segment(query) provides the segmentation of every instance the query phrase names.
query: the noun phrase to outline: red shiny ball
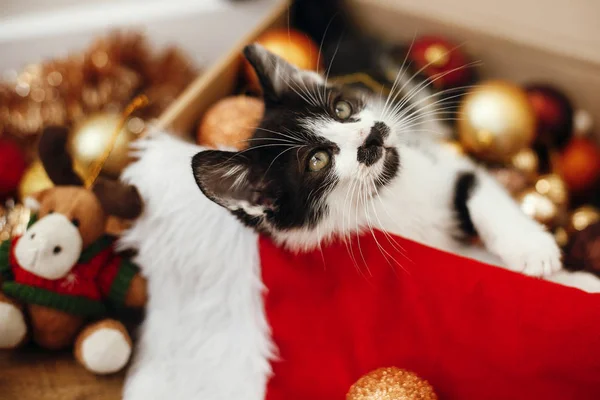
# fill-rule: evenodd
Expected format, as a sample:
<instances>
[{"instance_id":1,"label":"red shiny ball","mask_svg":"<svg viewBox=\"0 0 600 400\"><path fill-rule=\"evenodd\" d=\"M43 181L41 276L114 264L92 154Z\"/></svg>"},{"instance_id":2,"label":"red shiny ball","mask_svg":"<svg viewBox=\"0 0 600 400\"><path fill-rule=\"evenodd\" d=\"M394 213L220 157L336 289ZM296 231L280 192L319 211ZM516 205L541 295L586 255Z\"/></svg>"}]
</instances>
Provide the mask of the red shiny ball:
<instances>
[{"instance_id":1,"label":"red shiny ball","mask_svg":"<svg viewBox=\"0 0 600 400\"><path fill-rule=\"evenodd\" d=\"M415 70L420 70L428 78L434 80L433 85L436 89L441 89L462 86L471 82L474 77L474 71L473 67L467 66L470 60L455 44L441 37L429 36L424 36L415 40L409 52L409 58L412 62Z\"/></svg>"},{"instance_id":2,"label":"red shiny ball","mask_svg":"<svg viewBox=\"0 0 600 400\"><path fill-rule=\"evenodd\" d=\"M560 156L559 166L560 172L569 189L575 193L581 193L593 187L596 182L600 179L600 149L597 144L590 140L585 138L576 137L571 140L563 150Z\"/></svg>"},{"instance_id":3,"label":"red shiny ball","mask_svg":"<svg viewBox=\"0 0 600 400\"><path fill-rule=\"evenodd\" d=\"M17 144L10 140L0 138L0 199L16 192L19 183L26 169L26 162L24 154L20 147Z\"/></svg>"},{"instance_id":4,"label":"red shiny ball","mask_svg":"<svg viewBox=\"0 0 600 400\"><path fill-rule=\"evenodd\" d=\"M530 102L533 106L537 121L537 141L545 144L562 147L567 143L571 136L573 128L573 108L569 99L562 93L558 90L548 85L538 84L526 86L526 89Z\"/></svg>"}]
</instances>

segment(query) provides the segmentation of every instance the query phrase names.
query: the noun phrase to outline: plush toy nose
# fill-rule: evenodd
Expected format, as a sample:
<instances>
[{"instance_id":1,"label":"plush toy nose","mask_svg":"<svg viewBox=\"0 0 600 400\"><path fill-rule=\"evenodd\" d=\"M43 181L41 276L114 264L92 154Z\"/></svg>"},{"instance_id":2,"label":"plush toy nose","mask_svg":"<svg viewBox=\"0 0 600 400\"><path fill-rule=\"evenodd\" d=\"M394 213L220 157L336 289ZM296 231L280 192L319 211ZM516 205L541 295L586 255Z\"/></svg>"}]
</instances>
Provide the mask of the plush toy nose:
<instances>
[{"instance_id":1,"label":"plush toy nose","mask_svg":"<svg viewBox=\"0 0 600 400\"><path fill-rule=\"evenodd\" d=\"M19 240L15 248L15 256L18 263L22 268L42 278L54 280L66 276L79 259L82 249L82 239L77 228L63 214L52 213L39 220L27 230Z\"/></svg>"}]
</instances>

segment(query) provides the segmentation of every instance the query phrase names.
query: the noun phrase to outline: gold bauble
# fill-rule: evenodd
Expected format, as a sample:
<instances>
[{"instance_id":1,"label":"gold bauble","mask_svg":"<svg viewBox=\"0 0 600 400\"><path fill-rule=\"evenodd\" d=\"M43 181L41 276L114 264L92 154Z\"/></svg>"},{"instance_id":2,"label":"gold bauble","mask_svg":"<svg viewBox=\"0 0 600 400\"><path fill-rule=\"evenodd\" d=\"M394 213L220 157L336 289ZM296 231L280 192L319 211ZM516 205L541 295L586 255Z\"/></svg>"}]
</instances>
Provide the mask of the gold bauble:
<instances>
[{"instance_id":1,"label":"gold bauble","mask_svg":"<svg viewBox=\"0 0 600 400\"><path fill-rule=\"evenodd\" d=\"M554 237L559 247L563 248L568 245L569 239L569 235L566 229L562 227L558 227L554 232Z\"/></svg>"},{"instance_id":2,"label":"gold bauble","mask_svg":"<svg viewBox=\"0 0 600 400\"><path fill-rule=\"evenodd\" d=\"M23 200L27 197L53 186L52 182L46 173L41 161L37 160L32 163L29 166L26 170L19 184L18 193L21 200Z\"/></svg>"},{"instance_id":3,"label":"gold bauble","mask_svg":"<svg viewBox=\"0 0 600 400\"><path fill-rule=\"evenodd\" d=\"M433 400L438 398L433 388L428 382L412 372L392 367L390 368L382 368L375 370L360 378L350 389L346 397L347 400Z\"/></svg>"},{"instance_id":4,"label":"gold bauble","mask_svg":"<svg viewBox=\"0 0 600 400\"><path fill-rule=\"evenodd\" d=\"M563 179L558 174L547 174L538 178L534 185L535 190L539 193L547 197L558 206L561 208L566 208L569 199L567 186Z\"/></svg>"},{"instance_id":5,"label":"gold bauble","mask_svg":"<svg viewBox=\"0 0 600 400\"><path fill-rule=\"evenodd\" d=\"M31 210L24 206L23 204L17 203L11 200L6 202L6 207L0 206L0 242L4 241L16 236L21 235L25 232L31 215Z\"/></svg>"},{"instance_id":6,"label":"gold bauble","mask_svg":"<svg viewBox=\"0 0 600 400\"><path fill-rule=\"evenodd\" d=\"M539 166L539 158L537 154L530 148L523 148L514 155L511 159L511 166L520 172L529 179L531 180L535 178L537 174Z\"/></svg>"},{"instance_id":7,"label":"gold bauble","mask_svg":"<svg viewBox=\"0 0 600 400\"><path fill-rule=\"evenodd\" d=\"M458 131L461 143L467 150L483 160L495 162L507 161L519 151L529 146L534 138L536 123L535 115L526 93L519 86L503 81L489 81L482 84L466 95L461 104L459 111Z\"/></svg>"},{"instance_id":8,"label":"gold bauble","mask_svg":"<svg viewBox=\"0 0 600 400\"><path fill-rule=\"evenodd\" d=\"M68 149L76 164L79 164L84 171L89 171L94 163L100 159L112 140L112 136L122 121L122 115L115 113L100 113L92 116L75 125L71 132L68 142ZM125 123L120 131L108 158L102 168L102 172L113 177L118 177L121 172L131 161L129 144L136 139L141 131L137 126L140 119L135 118Z\"/></svg>"},{"instance_id":9,"label":"gold bauble","mask_svg":"<svg viewBox=\"0 0 600 400\"><path fill-rule=\"evenodd\" d=\"M584 205L574 210L571 214L569 219L568 232L571 233L578 232L582 231L590 225L600 221L600 210L592 206Z\"/></svg>"},{"instance_id":10,"label":"gold bauble","mask_svg":"<svg viewBox=\"0 0 600 400\"><path fill-rule=\"evenodd\" d=\"M560 216L560 211L558 206L548 197L539 193L534 189L529 189L517 196L517 200L523 212L533 219L549 227L553 226Z\"/></svg>"},{"instance_id":11,"label":"gold bauble","mask_svg":"<svg viewBox=\"0 0 600 400\"><path fill-rule=\"evenodd\" d=\"M26 170L19 184L18 191L19 197L22 201L27 197L46 189L53 187L54 185L48 176L41 161L40 160L36 160L29 165L29 166ZM75 171L81 178L86 179L86 171L79 165L75 163L74 168Z\"/></svg>"}]
</instances>

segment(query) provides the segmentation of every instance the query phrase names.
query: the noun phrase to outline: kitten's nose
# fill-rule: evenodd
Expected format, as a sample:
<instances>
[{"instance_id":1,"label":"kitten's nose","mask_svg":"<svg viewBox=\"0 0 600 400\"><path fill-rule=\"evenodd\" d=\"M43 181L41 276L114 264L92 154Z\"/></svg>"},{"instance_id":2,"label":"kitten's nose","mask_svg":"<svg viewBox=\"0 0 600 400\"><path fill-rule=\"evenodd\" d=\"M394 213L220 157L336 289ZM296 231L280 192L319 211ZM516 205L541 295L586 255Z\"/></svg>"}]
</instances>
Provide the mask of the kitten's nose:
<instances>
[{"instance_id":1,"label":"kitten's nose","mask_svg":"<svg viewBox=\"0 0 600 400\"><path fill-rule=\"evenodd\" d=\"M365 164L366 166L370 166L376 163L383 155L384 150L383 147L385 139L389 134L389 128L385 123L378 121L373 125L369 134L362 145L358 148L357 157L358 162Z\"/></svg>"}]
</instances>

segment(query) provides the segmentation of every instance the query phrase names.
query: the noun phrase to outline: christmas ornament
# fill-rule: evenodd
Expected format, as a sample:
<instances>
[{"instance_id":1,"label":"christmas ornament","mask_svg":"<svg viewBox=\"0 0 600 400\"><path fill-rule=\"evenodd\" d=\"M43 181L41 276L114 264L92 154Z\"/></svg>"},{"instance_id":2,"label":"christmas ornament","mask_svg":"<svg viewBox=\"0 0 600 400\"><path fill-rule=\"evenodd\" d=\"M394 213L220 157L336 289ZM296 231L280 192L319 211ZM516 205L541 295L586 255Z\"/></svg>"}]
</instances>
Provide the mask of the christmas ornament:
<instances>
[{"instance_id":1,"label":"christmas ornament","mask_svg":"<svg viewBox=\"0 0 600 400\"><path fill-rule=\"evenodd\" d=\"M346 397L346 400L434 400L438 398L430 384L415 373L397 368L392 367L390 368L381 368L371 372L360 378L350 389Z\"/></svg>"},{"instance_id":2,"label":"christmas ornament","mask_svg":"<svg viewBox=\"0 0 600 400\"><path fill-rule=\"evenodd\" d=\"M227 146L242 149L248 146L247 140L252 136L262 117L264 112L264 105L262 101L256 98L243 95L226 97L219 101L207 110L200 123L197 134L197 142L202 145L212 147Z\"/></svg>"},{"instance_id":3,"label":"christmas ornament","mask_svg":"<svg viewBox=\"0 0 600 400\"><path fill-rule=\"evenodd\" d=\"M12 141L5 138L0 138L0 199L1 199L10 194L16 192L19 183L25 171L26 165L25 157L20 147Z\"/></svg>"},{"instance_id":4,"label":"christmas ornament","mask_svg":"<svg viewBox=\"0 0 600 400\"><path fill-rule=\"evenodd\" d=\"M521 208L524 213L533 219L549 227L554 225L560 215L558 206L554 203L546 196L539 193L533 189L528 189L517 196L517 201L520 205Z\"/></svg>"},{"instance_id":5,"label":"christmas ornament","mask_svg":"<svg viewBox=\"0 0 600 400\"><path fill-rule=\"evenodd\" d=\"M30 65L20 73L8 73L4 82L0 82L0 131L26 141L31 154L37 138L45 127L53 125L70 126L88 115L99 112L120 112L138 93L146 93L151 105L135 115L145 119L156 118L178 94L182 92L197 75L197 71L186 56L176 48L168 48L161 54L153 54L145 38L141 34L116 32L106 37L100 38L85 51L41 64Z\"/></svg>"},{"instance_id":6,"label":"christmas ornament","mask_svg":"<svg viewBox=\"0 0 600 400\"><path fill-rule=\"evenodd\" d=\"M554 237L558 245L562 248L563 248L568 245L569 241L569 235L565 228L561 227L557 227L554 232Z\"/></svg>"},{"instance_id":7,"label":"christmas ornament","mask_svg":"<svg viewBox=\"0 0 600 400\"><path fill-rule=\"evenodd\" d=\"M266 32L256 39L256 42L262 45L271 52L281 57L292 64L301 69L311 70L315 71L319 69L319 48L310 38L303 33L292 29L287 28L285 29L273 29ZM243 69L246 80L251 89L256 90L260 88L258 78L249 62L244 58L243 65Z\"/></svg>"},{"instance_id":8,"label":"christmas ornament","mask_svg":"<svg viewBox=\"0 0 600 400\"><path fill-rule=\"evenodd\" d=\"M510 163L513 168L521 173L530 180L534 179L538 173L539 165L539 157L533 149L529 148L524 148L516 153L511 159Z\"/></svg>"},{"instance_id":9,"label":"christmas ornament","mask_svg":"<svg viewBox=\"0 0 600 400\"><path fill-rule=\"evenodd\" d=\"M8 200L5 204L5 206L0 206L0 242L11 238L23 234L31 217L31 210L24 206L23 204L17 203L13 200Z\"/></svg>"},{"instance_id":10,"label":"christmas ornament","mask_svg":"<svg viewBox=\"0 0 600 400\"><path fill-rule=\"evenodd\" d=\"M22 201L28 197L43 190L53 186L52 182L47 175L45 170L41 162L38 160L31 163L26 170L19 184L18 191L19 197Z\"/></svg>"},{"instance_id":11,"label":"christmas ornament","mask_svg":"<svg viewBox=\"0 0 600 400\"><path fill-rule=\"evenodd\" d=\"M91 165L98 160L110 144L112 135L122 122L122 115L115 113L100 113L91 116L80 123L75 125L69 138L68 149L74 159L76 164L80 166L83 171L88 171ZM118 176L131 160L129 147L131 142L140 136L145 127L144 123L138 118L127 120L122 128L102 169L104 173L114 177Z\"/></svg>"},{"instance_id":12,"label":"christmas ornament","mask_svg":"<svg viewBox=\"0 0 600 400\"><path fill-rule=\"evenodd\" d=\"M547 197L560 208L565 208L568 203L568 191L565 183L559 175L555 174L547 174L549 175L544 175L538 178L534 185L535 190L542 195Z\"/></svg>"},{"instance_id":13,"label":"christmas ornament","mask_svg":"<svg viewBox=\"0 0 600 400\"><path fill-rule=\"evenodd\" d=\"M573 270L586 270L600 276L600 222L596 222L588 226L580 232L576 232L573 236L572 242L567 251L565 257L565 268Z\"/></svg>"},{"instance_id":14,"label":"christmas ornament","mask_svg":"<svg viewBox=\"0 0 600 400\"><path fill-rule=\"evenodd\" d=\"M425 36L416 39L410 49L408 56L414 68L433 81L433 86L439 89L462 86L466 85L473 80L474 71L472 67L468 65L469 61L467 56L460 50L456 44L452 43L445 38L432 36Z\"/></svg>"},{"instance_id":15,"label":"christmas ornament","mask_svg":"<svg viewBox=\"0 0 600 400\"><path fill-rule=\"evenodd\" d=\"M600 211L594 207L588 205L584 205L574 210L571 214L569 218L569 223L567 228L568 232L574 233L575 232L581 232L589 226L599 221L600 221Z\"/></svg>"},{"instance_id":16,"label":"christmas ornament","mask_svg":"<svg viewBox=\"0 0 600 400\"><path fill-rule=\"evenodd\" d=\"M558 146L562 146L567 143L571 135L573 128L573 109L569 100L565 95L555 88L548 85L540 84L534 84L526 87L525 90L535 113L537 122L536 128L538 140L549 145Z\"/></svg>"},{"instance_id":17,"label":"christmas ornament","mask_svg":"<svg viewBox=\"0 0 600 400\"><path fill-rule=\"evenodd\" d=\"M531 144L535 133L535 115L524 91L516 85L502 81L489 81L482 84L466 95L461 104L459 112L458 131L461 143L467 150L483 160L492 161L504 161L508 160L517 153Z\"/></svg>"},{"instance_id":18,"label":"christmas ornament","mask_svg":"<svg viewBox=\"0 0 600 400\"><path fill-rule=\"evenodd\" d=\"M584 192L592 187L597 182L600 177L600 149L596 143L589 139L582 137L574 137L566 146L561 153L559 162L560 174L565 181L569 189L578 194Z\"/></svg>"}]
</instances>

